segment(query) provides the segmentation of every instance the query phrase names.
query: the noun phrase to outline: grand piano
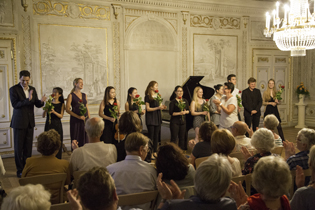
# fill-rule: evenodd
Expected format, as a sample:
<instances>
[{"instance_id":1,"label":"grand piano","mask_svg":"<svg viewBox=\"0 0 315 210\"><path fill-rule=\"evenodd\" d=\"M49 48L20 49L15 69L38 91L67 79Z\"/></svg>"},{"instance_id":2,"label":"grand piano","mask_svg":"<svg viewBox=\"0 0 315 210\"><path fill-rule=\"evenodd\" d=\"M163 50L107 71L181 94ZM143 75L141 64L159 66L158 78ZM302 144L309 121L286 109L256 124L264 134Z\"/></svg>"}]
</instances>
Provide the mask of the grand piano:
<instances>
[{"instance_id":1,"label":"grand piano","mask_svg":"<svg viewBox=\"0 0 315 210\"><path fill-rule=\"evenodd\" d=\"M202 85L199 82L205 77L203 76L190 76L182 86L184 92L183 96L189 103L190 104L192 100L193 96L193 92L195 88L195 87L199 86L202 87L203 91L203 98L205 99L209 99L213 96L215 92L213 88ZM166 100L165 104L167 107L167 109L162 111L162 118L163 124L168 124L170 121L171 116L170 116L168 108L169 108L169 104L171 100L173 100L176 96L174 92L170 97L170 101L167 101ZM193 117L191 114L187 114L189 115L186 115L186 141L188 137L188 132L192 127L193 129Z\"/></svg>"}]
</instances>

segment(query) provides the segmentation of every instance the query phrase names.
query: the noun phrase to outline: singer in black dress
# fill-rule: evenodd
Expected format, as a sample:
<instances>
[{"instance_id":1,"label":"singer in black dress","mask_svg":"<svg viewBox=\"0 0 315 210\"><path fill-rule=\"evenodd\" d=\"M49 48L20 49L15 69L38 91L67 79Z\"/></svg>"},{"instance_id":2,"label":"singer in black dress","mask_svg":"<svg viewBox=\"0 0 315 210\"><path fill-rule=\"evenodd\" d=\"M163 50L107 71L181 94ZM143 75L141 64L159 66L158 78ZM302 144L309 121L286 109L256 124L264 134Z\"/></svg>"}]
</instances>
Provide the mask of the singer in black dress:
<instances>
[{"instance_id":1,"label":"singer in black dress","mask_svg":"<svg viewBox=\"0 0 315 210\"><path fill-rule=\"evenodd\" d=\"M171 138L171 142L177 143L179 147L183 150L187 150L187 139L185 138L186 126L186 116L189 112L189 107L188 102L186 99L182 98L183 94L183 90L181 86L176 86L174 91L176 95L176 98L171 101L169 107L169 113L171 116L170 124ZM184 109L182 110L178 107L179 101L181 101L186 105ZM178 144L177 141L177 137L178 139Z\"/></svg>"}]
</instances>

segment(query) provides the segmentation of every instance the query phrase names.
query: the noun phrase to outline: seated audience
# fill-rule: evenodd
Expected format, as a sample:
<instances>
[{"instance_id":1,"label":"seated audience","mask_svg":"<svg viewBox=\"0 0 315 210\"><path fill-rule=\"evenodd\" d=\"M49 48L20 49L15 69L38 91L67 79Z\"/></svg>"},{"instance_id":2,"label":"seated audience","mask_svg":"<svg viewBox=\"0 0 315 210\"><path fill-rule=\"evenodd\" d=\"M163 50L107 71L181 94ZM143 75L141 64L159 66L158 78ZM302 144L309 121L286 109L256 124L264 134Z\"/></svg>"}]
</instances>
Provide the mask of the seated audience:
<instances>
[{"instance_id":1,"label":"seated audience","mask_svg":"<svg viewBox=\"0 0 315 210\"><path fill-rule=\"evenodd\" d=\"M107 166L107 169L112 176L115 182L116 190L118 195L143 192L146 191L156 190L156 181L157 175L156 170L153 166L148 163L144 161L147 155L149 138L138 132L133 133L129 134L125 142L125 147L127 155L125 160Z\"/></svg>"},{"instance_id":2,"label":"seated audience","mask_svg":"<svg viewBox=\"0 0 315 210\"><path fill-rule=\"evenodd\" d=\"M281 137L279 135L275 133L275 128L276 130L279 124L279 121L275 115L271 114L267 115L264 119L264 127L268 129L273 133L275 141L275 147L282 147L283 145Z\"/></svg>"},{"instance_id":3,"label":"seated audience","mask_svg":"<svg viewBox=\"0 0 315 210\"><path fill-rule=\"evenodd\" d=\"M307 210L313 210L315 207L315 145L313 145L310 150L309 155L309 159L308 161L309 167L312 173L311 178L311 180L308 186L304 186L305 177L303 171L303 169L299 166L297 166L296 173L296 184L299 188L294 194L292 199L290 203L291 207L291 210L302 210L300 209Z\"/></svg>"},{"instance_id":4,"label":"seated audience","mask_svg":"<svg viewBox=\"0 0 315 210\"><path fill-rule=\"evenodd\" d=\"M231 129L231 133L232 133L234 137L236 142L236 146L234 150L234 152L241 152L241 148L244 147L245 147L248 149L252 149L252 146L250 142L251 140L250 138L246 137L246 131L247 133L249 129L246 123L241 121L238 121L234 123Z\"/></svg>"},{"instance_id":5,"label":"seated audience","mask_svg":"<svg viewBox=\"0 0 315 210\"><path fill-rule=\"evenodd\" d=\"M58 132L53 129L42 133L38 136L37 151L43 155L41 156L30 157L26 160L26 164L22 172L22 177L30 177L34 176L51 174L58 173L67 173L67 178L65 184L66 185L70 184L70 178L69 163L67 160L59 159L55 157L58 152L61 145L60 137ZM59 197L59 192L60 188L58 183L58 185L52 184L54 185L45 186L50 190L51 196L51 204L55 204L60 202ZM66 201L66 195L64 192L65 199Z\"/></svg>"},{"instance_id":6,"label":"seated audience","mask_svg":"<svg viewBox=\"0 0 315 210\"><path fill-rule=\"evenodd\" d=\"M275 155L270 152L273 147L274 149L274 137L273 133L269 130L265 128L261 128L257 130L256 130L253 135L251 139L251 145L256 149L258 153L254 155L255 154L250 154L247 149L243 147L242 150L244 153L247 160L245 163L244 168L242 172L243 175L249 174L253 172L255 164L257 163L259 159L263 157L272 155L277 156Z\"/></svg>"},{"instance_id":7,"label":"seated audience","mask_svg":"<svg viewBox=\"0 0 315 210\"><path fill-rule=\"evenodd\" d=\"M288 199L285 194L289 190L291 183L291 176L289 168L285 161L280 157L269 156L260 158L258 162L256 163L254 171L252 175L252 184L254 188L259 192L249 197L248 197L245 192L240 182L239 184L232 182L231 186L229 190L231 196L236 202L239 210L264 210L273 209L290 210L290 204Z\"/></svg>"},{"instance_id":8,"label":"seated audience","mask_svg":"<svg viewBox=\"0 0 315 210\"><path fill-rule=\"evenodd\" d=\"M297 149L301 152L299 152L295 154L295 147L293 143L286 140L283 144L285 149L285 160L286 158L288 165L289 163L290 170L295 170L297 165L301 166L304 170L309 168L308 167L309 151L312 146L315 145L315 129L304 128L299 131L297 135L296 141Z\"/></svg>"},{"instance_id":9,"label":"seated audience","mask_svg":"<svg viewBox=\"0 0 315 210\"><path fill-rule=\"evenodd\" d=\"M212 154L211 149L211 138L212 134L217 128L217 126L211 121L206 121L202 123L199 130L199 139L201 139L201 141L197 143L193 149L190 157L191 159L191 164L194 165L195 165L195 160L198 158L210 156Z\"/></svg>"},{"instance_id":10,"label":"seated audience","mask_svg":"<svg viewBox=\"0 0 315 210\"><path fill-rule=\"evenodd\" d=\"M231 133L231 132L225 129L219 129L215 131L214 131L212 135L211 144L211 148L213 153L222 154L226 156L231 164L232 174L233 177L240 176L241 174L241 167L240 162L237 158L233 158L229 156L231 154L235 147L235 141L234 137Z\"/></svg>"},{"instance_id":11,"label":"seated audience","mask_svg":"<svg viewBox=\"0 0 315 210\"><path fill-rule=\"evenodd\" d=\"M170 183L170 180L174 180L180 188L182 187L195 185L194 184L195 170L193 166L189 162L187 158L184 155L182 151L176 144L172 143L167 143L166 145L160 146L158 150L158 154L155 165L156 165L157 173L163 173L163 179L166 183Z\"/></svg>"},{"instance_id":12,"label":"seated audience","mask_svg":"<svg viewBox=\"0 0 315 210\"><path fill-rule=\"evenodd\" d=\"M85 128L89 141L90 142L81 147L74 147L77 149L74 149L70 159L70 167L71 173L78 171L87 171L92 168L96 166L105 167L111 164L116 162L117 157L117 153L116 148L113 144L107 144L99 140L102 134L104 129L104 121L97 117L86 120ZM75 140L73 140L73 144L76 144Z\"/></svg>"},{"instance_id":13,"label":"seated audience","mask_svg":"<svg viewBox=\"0 0 315 210\"><path fill-rule=\"evenodd\" d=\"M204 209L227 210L235 210L237 209L235 201L232 199L224 196L229 187L232 176L231 164L226 157L216 154L214 154L205 161L203 161L196 171L195 180L195 185L196 195L192 196L188 199L183 199L184 197L185 191L181 191L172 179L170 188L166 183L162 181L162 173L160 173L157 182L157 187L162 198L162 200L158 208L159 209L168 210L166 209L179 210Z\"/></svg>"},{"instance_id":14,"label":"seated audience","mask_svg":"<svg viewBox=\"0 0 315 210\"><path fill-rule=\"evenodd\" d=\"M126 156L125 145L125 140L130 133L136 132L140 132L142 131L142 127L141 118L133 111L125 111L121 116L119 120L119 130L120 134L124 134L125 135L125 139L116 144L117 152L117 162L120 161L124 160Z\"/></svg>"},{"instance_id":15,"label":"seated audience","mask_svg":"<svg viewBox=\"0 0 315 210\"><path fill-rule=\"evenodd\" d=\"M50 199L50 194L49 192L45 190L43 186L39 184L35 185L29 184L28 185L16 187L5 197L1 207L2 210L49 210L51 206Z\"/></svg>"}]
</instances>

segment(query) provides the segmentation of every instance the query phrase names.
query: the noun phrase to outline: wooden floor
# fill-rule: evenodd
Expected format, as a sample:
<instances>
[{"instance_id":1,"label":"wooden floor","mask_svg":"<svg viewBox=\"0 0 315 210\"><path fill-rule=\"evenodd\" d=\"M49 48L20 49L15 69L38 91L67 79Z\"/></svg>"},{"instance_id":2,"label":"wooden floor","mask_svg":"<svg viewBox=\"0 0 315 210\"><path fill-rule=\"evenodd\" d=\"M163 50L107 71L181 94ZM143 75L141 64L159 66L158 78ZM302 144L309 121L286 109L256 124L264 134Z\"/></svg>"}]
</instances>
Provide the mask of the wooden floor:
<instances>
[{"instance_id":1,"label":"wooden floor","mask_svg":"<svg viewBox=\"0 0 315 210\"><path fill-rule=\"evenodd\" d=\"M4 161L3 162L6 170L6 174L0 178L2 185L6 192L10 192L10 190L18 186L19 186L18 178L16 176L16 169L15 165L14 158L6 158L2 160ZM284 133L286 139L292 142L295 142L295 139L297 134L300 129L297 129L293 127L289 127L291 128L285 128L283 129ZM69 160L71 158L70 157L67 153L63 153L63 159ZM190 132L190 133L189 137L194 138L194 134ZM187 154L190 154L191 151L187 151Z\"/></svg>"}]
</instances>

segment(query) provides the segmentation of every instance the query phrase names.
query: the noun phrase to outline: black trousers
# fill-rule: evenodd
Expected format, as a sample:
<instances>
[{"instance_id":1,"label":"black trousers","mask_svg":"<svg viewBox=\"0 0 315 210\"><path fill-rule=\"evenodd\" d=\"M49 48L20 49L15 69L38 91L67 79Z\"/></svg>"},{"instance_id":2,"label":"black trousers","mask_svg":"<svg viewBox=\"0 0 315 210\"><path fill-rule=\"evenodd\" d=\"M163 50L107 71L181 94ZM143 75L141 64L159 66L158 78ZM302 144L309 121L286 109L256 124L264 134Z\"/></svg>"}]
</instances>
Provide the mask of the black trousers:
<instances>
[{"instance_id":1,"label":"black trousers","mask_svg":"<svg viewBox=\"0 0 315 210\"><path fill-rule=\"evenodd\" d=\"M161 125L156 126L152 125L147 125L148 133L148 137L152 140L153 144L153 152L157 152L157 147L159 142L161 142L160 137Z\"/></svg>"},{"instance_id":2,"label":"black trousers","mask_svg":"<svg viewBox=\"0 0 315 210\"><path fill-rule=\"evenodd\" d=\"M183 150L187 150L187 139L185 137L186 127L186 123L182 124L172 123L171 121L170 125L171 137L171 142L175 142L173 143L177 144L177 136L178 138L178 146Z\"/></svg>"},{"instance_id":3,"label":"black trousers","mask_svg":"<svg viewBox=\"0 0 315 210\"><path fill-rule=\"evenodd\" d=\"M256 131L256 128L259 127L260 115L261 117L260 113L259 115L257 114L252 115L248 116L244 115L245 121L245 122L248 126L250 129L252 125L253 132L254 131Z\"/></svg>"},{"instance_id":4,"label":"black trousers","mask_svg":"<svg viewBox=\"0 0 315 210\"><path fill-rule=\"evenodd\" d=\"M27 158L32 156L32 148L33 138L34 128L30 126L28 128L24 129L19 129L15 128L13 129L14 135L14 148L15 160L17 171L17 175L19 175L23 170L26 163Z\"/></svg>"},{"instance_id":5,"label":"black trousers","mask_svg":"<svg viewBox=\"0 0 315 210\"><path fill-rule=\"evenodd\" d=\"M283 141L285 141L285 139L282 128L281 123L279 123L279 125L277 127L278 133L282 140Z\"/></svg>"}]
</instances>

